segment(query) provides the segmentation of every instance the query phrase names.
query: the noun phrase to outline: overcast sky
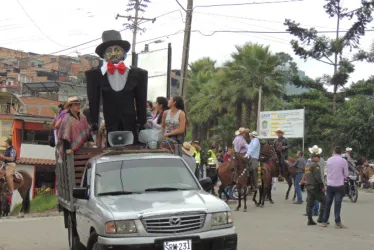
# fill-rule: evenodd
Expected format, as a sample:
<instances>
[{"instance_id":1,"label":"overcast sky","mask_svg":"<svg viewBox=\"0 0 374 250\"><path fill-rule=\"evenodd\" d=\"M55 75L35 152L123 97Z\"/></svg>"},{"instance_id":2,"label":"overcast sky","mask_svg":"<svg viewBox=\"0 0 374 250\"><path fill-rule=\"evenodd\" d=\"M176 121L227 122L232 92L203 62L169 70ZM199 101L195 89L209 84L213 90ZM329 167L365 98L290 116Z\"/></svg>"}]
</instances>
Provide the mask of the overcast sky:
<instances>
[{"instance_id":1,"label":"overcast sky","mask_svg":"<svg viewBox=\"0 0 374 250\"><path fill-rule=\"evenodd\" d=\"M305 62L294 55L289 42L293 38L288 34L248 34L216 33L211 35L213 31L222 30L284 31L286 27L282 24L286 18L292 19L308 27L314 27L320 30L334 30L336 20L328 18L323 9L324 0L306 0L299 2L268 4L264 3L281 0L194 0L195 9L192 24L192 29L200 32L193 32L191 39L190 62L205 56L215 59L219 65L230 58L230 54L235 50L235 45L241 45L248 41L269 45L273 52L286 52L293 56L301 70L305 71L307 75L313 78L332 73L333 67L325 64L311 60ZM2 5L2 14L0 18L0 46L29 52L42 53L50 53L62 50L95 39L100 38L103 31L111 29L120 30L126 27L122 25L128 20L123 19L115 20L117 13L127 15L127 0L32 0L7 0ZM150 50L166 47L168 42L172 43L173 52L172 67L179 70L181 63L185 14L175 0L153 0L142 16L149 18L153 18L169 12L173 12L157 19L155 23L148 22L141 26L146 29L144 34L138 35L136 49L139 53L144 47L145 41L171 34L180 33L163 38L164 42L160 44L149 44ZM372 74L373 65L365 63L356 63L356 70L349 81L355 81L366 78ZM95 48L101 40L59 53L72 56L94 53ZM223 7L196 7L200 5L231 3L243 3L245 2L262 2L263 4ZM361 41L362 49L369 49L372 41L374 32L369 32ZM342 6L351 9L358 7L360 0L344 0ZM132 42L132 33L124 30L121 37ZM348 21L341 24L342 30L350 27ZM186 8L187 0L180 0L181 4ZM346 51L345 56L352 56L352 52Z\"/></svg>"}]
</instances>

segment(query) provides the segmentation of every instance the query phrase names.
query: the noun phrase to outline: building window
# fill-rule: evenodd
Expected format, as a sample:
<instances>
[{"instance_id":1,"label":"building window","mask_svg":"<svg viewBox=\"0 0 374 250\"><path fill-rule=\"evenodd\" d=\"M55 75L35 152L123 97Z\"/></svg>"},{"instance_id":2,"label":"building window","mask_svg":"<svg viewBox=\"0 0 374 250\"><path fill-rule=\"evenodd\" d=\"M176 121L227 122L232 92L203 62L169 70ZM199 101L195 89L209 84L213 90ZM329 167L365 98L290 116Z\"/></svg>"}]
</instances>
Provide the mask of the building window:
<instances>
[{"instance_id":1,"label":"building window","mask_svg":"<svg viewBox=\"0 0 374 250\"><path fill-rule=\"evenodd\" d=\"M53 63L58 61L57 60L56 58L51 58L51 62Z\"/></svg>"},{"instance_id":2,"label":"building window","mask_svg":"<svg viewBox=\"0 0 374 250\"><path fill-rule=\"evenodd\" d=\"M43 145L49 145L48 141L49 133L51 131L46 131L28 130L24 130L23 138L23 142L27 143Z\"/></svg>"}]
</instances>

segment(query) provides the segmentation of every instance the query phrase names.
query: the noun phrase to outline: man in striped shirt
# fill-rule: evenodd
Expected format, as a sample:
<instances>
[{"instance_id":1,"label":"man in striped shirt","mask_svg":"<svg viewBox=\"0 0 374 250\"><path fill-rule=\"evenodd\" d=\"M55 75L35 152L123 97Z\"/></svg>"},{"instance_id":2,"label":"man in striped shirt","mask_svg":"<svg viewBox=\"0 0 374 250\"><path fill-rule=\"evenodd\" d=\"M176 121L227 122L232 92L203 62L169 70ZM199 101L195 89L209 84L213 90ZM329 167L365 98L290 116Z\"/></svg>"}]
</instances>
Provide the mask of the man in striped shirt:
<instances>
[{"instance_id":1,"label":"man in striped shirt","mask_svg":"<svg viewBox=\"0 0 374 250\"><path fill-rule=\"evenodd\" d=\"M4 154L0 154L0 159L4 161L5 165L6 174L6 178L9 189L9 193L10 195L13 193L14 189L13 175L15 174L15 169L16 163L15 165L17 155L16 151L12 145L12 140L8 138L5 142L5 146L6 150Z\"/></svg>"}]
</instances>

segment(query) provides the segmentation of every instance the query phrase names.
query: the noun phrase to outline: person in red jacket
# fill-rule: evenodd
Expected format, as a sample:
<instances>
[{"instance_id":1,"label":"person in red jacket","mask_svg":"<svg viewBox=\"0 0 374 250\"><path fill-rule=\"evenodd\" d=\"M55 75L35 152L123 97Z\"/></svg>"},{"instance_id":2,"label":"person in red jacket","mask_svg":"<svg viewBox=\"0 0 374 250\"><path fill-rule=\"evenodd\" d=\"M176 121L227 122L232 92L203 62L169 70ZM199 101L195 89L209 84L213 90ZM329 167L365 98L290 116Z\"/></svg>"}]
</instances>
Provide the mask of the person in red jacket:
<instances>
[{"instance_id":1,"label":"person in red jacket","mask_svg":"<svg viewBox=\"0 0 374 250\"><path fill-rule=\"evenodd\" d=\"M224 157L223 160L223 162L227 162L231 161L232 157L232 148L230 148L232 147L228 148L227 152Z\"/></svg>"}]
</instances>

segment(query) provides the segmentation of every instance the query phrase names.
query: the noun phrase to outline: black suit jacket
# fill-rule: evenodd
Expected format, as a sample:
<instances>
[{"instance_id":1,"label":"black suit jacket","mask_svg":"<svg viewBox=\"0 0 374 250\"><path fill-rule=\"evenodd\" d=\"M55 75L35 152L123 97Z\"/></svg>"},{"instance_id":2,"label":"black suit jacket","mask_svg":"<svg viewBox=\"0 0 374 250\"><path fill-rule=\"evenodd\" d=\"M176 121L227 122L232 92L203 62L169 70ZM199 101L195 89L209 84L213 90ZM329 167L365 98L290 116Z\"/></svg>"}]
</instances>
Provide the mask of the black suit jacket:
<instances>
[{"instance_id":1,"label":"black suit jacket","mask_svg":"<svg viewBox=\"0 0 374 250\"><path fill-rule=\"evenodd\" d=\"M112 89L107 78L107 73L102 75L100 68L91 69L85 72L87 83L87 93L89 104L91 122L94 128L96 124L99 127L99 116L101 96L102 96L103 111L105 122L105 126L108 132L115 131L133 131L135 137L136 135L136 124L144 125L146 122L146 106L147 98L148 72L142 69L132 67L129 72L127 81L125 86L122 90L117 92Z\"/></svg>"}]
</instances>

